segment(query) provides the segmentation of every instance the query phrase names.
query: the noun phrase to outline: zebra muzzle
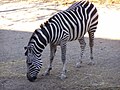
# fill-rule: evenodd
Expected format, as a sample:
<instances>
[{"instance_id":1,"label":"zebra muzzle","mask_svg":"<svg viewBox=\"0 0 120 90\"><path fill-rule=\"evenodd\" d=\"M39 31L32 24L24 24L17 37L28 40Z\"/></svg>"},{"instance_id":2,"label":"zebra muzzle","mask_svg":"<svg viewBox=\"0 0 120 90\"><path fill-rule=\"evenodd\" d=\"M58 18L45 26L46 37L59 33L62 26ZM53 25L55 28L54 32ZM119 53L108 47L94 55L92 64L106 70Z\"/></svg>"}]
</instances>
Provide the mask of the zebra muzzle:
<instances>
[{"instance_id":1,"label":"zebra muzzle","mask_svg":"<svg viewBox=\"0 0 120 90\"><path fill-rule=\"evenodd\" d=\"M36 76L31 77L28 72L27 74L27 78L30 82L34 82L37 78Z\"/></svg>"}]
</instances>

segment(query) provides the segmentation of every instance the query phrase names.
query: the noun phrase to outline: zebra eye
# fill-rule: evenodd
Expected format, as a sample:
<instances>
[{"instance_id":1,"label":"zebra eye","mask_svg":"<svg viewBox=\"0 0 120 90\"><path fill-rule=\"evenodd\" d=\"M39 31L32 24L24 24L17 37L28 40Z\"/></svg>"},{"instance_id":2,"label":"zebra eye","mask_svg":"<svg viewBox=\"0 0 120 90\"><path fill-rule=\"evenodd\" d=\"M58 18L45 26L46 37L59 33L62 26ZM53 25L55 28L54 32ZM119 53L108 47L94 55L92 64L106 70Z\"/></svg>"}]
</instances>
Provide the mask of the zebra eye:
<instances>
[{"instance_id":1,"label":"zebra eye","mask_svg":"<svg viewBox=\"0 0 120 90\"><path fill-rule=\"evenodd\" d=\"M26 61L27 65L32 65L32 62L28 57Z\"/></svg>"},{"instance_id":2,"label":"zebra eye","mask_svg":"<svg viewBox=\"0 0 120 90\"><path fill-rule=\"evenodd\" d=\"M28 65L32 65L32 63L27 63Z\"/></svg>"},{"instance_id":3,"label":"zebra eye","mask_svg":"<svg viewBox=\"0 0 120 90\"><path fill-rule=\"evenodd\" d=\"M28 65L32 65L32 62L31 61L27 59L26 64Z\"/></svg>"}]
</instances>

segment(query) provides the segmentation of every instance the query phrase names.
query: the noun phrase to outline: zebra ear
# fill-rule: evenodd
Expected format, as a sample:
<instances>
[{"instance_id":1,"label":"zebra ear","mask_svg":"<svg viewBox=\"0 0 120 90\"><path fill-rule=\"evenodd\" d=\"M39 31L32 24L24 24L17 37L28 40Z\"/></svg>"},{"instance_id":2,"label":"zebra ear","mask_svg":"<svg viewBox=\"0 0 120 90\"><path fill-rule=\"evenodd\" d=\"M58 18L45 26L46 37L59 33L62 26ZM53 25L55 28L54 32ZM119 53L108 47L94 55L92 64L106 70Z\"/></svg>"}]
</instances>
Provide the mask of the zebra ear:
<instances>
[{"instance_id":1,"label":"zebra ear","mask_svg":"<svg viewBox=\"0 0 120 90\"><path fill-rule=\"evenodd\" d=\"M27 47L27 46L25 46L24 48L26 51Z\"/></svg>"},{"instance_id":2,"label":"zebra ear","mask_svg":"<svg viewBox=\"0 0 120 90\"><path fill-rule=\"evenodd\" d=\"M43 28L43 24L42 25L41 23L40 28Z\"/></svg>"},{"instance_id":3,"label":"zebra ear","mask_svg":"<svg viewBox=\"0 0 120 90\"><path fill-rule=\"evenodd\" d=\"M26 47L23 48L27 51L25 51L25 56L27 56L28 50L25 49L27 49L27 45Z\"/></svg>"},{"instance_id":4,"label":"zebra ear","mask_svg":"<svg viewBox=\"0 0 120 90\"><path fill-rule=\"evenodd\" d=\"M25 56L27 56L27 52L29 51L26 51L25 54Z\"/></svg>"}]
</instances>

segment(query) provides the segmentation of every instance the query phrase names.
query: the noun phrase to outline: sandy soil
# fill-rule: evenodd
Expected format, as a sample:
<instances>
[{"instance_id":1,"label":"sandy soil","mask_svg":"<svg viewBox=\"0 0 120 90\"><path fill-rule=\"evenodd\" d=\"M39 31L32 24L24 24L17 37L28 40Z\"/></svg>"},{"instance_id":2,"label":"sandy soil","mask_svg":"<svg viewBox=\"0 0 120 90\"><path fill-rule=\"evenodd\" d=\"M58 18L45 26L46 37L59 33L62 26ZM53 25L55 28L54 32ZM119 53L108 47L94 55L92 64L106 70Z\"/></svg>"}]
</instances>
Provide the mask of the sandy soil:
<instances>
[{"instance_id":1,"label":"sandy soil","mask_svg":"<svg viewBox=\"0 0 120 90\"><path fill-rule=\"evenodd\" d=\"M60 55L60 48L59 46L54 61L53 65L53 69L50 76L41 76L44 72L46 69L49 62L49 46L47 46L43 53L43 68L42 68L37 80L33 83L29 82L26 77L26 68L24 52L24 46L26 46L31 35L33 31L37 28L39 28L39 25L45 21L51 16L57 12L61 10L63 10L67 8L67 6L60 6L57 4L52 3L30 2L17 2L13 3L0 3L0 58L0 90L120 90L120 16L120 5L110 6L104 6L98 7L99 15L100 15L98 28L95 37L94 55L94 59L96 63L93 67L88 65L87 64L89 60L89 52L88 39L87 34L85 39L86 39L87 44L83 60L83 63L81 68L76 68L75 65L78 59L80 51L78 48L79 48L79 43L76 41L70 42L68 43L67 56L67 66L68 70L67 75L67 79L63 81L59 79L60 71L61 73L62 65Z\"/></svg>"}]
</instances>

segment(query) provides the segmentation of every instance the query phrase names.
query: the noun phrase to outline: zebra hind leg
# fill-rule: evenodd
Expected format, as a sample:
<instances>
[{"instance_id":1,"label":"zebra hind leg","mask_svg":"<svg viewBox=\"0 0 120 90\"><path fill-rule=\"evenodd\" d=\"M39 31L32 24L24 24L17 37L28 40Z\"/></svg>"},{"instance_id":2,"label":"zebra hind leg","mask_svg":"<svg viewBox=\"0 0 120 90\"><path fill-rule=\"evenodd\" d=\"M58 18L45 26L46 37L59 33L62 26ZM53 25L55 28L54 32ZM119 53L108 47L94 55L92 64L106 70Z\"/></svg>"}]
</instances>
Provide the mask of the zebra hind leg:
<instances>
[{"instance_id":1,"label":"zebra hind leg","mask_svg":"<svg viewBox=\"0 0 120 90\"><path fill-rule=\"evenodd\" d=\"M80 58L79 61L76 65L77 68L80 68L81 66L83 56L86 44L83 36L80 40L79 38L78 40L80 44L81 50Z\"/></svg>"},{"instance_id":2,"label":"zebra hind leg","mask_svg":"<svg viewBox=\"0 0 120 90\"><path fill-rule=\"evenodd\" d=\"M45 76L50 75L50 71L52 70L52 63L57 49L57 46L52 44L50 44L50 63L48 67L48 68L43 75Z\"/></svg>"},{"instance_id":3,"label":"zebra hind leg","mask_svg":"<svg viewBox=\"0 0 120 90\"><path fill-rule=\"evenodd\" d=\"M88 65L94 65L95 63L93 60L93 52L94 40L94 32L88 32L89 36L89 40L90 52L90 63L89 61Z\"/></svg>"}]
</instances>

